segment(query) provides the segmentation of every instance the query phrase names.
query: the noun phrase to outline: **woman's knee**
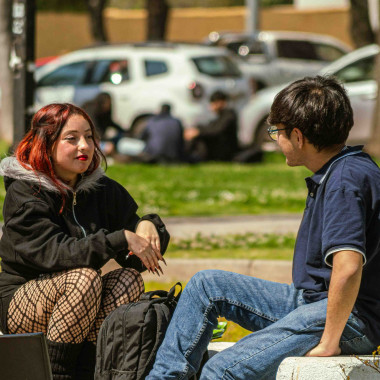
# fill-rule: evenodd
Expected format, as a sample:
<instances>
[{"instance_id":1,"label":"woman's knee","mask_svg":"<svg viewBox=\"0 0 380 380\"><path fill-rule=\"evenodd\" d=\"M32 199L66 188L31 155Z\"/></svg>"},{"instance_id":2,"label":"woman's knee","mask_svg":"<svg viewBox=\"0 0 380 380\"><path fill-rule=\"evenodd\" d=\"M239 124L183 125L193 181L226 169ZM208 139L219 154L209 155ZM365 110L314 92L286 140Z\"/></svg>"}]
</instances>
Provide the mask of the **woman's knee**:
<instances>
[{"instance_id":1,"label":"woman's knee","mask_svg":"<svg viewBox=\"0 0 380 380\"><path fill-rule=\"evenodd\" d=\"M137 301L140 297L144 290L144 282L142 277L140 273L134 269L130 268L121 268L108 273L103 277L103 298L107 299L110 297L114 299L117 303L125 303Z\"/></svg>"},{"instance_id":2,"label":"woman's knee","mask_svg":"<svg viewBox=\"0 0 380 380\"><path fill-rule=\"evenodd\" d=\"M120 268L106 274L103 278L103 284L113 283L114 285L125 286L127 289L131 283L137 283L143 292L144 288L144 282L142 277L140 273L136 270L132 268Z\"/></svg>"},{"instance_id":3,"label":"woman's knee","mask_svg":"<svg viewBox=\"0 0 380 380\"><path fill-rule=\"evenodd\" d=\"M75 293L78 298L78 293L86 299L93 299L100 300L102 292L102 282L100 274L96 270L89 268L83 267L70 270L66 273L65 288L66 293L71 292Z\"/></svg>"},{"instance_id":4,"label":"woman's knee","mask_svg":"<svg viewBox=\"0 0 380 380\"><path fill-rule=\"evenodd\" d=\"M128 286L131 282L138 284L139 288L143 291L144 291L144 282L142 277L140 273L136 270L132 268L121 268L119 269L120 273L120 282L127 285Z\"/></svg>"}]
</instances>

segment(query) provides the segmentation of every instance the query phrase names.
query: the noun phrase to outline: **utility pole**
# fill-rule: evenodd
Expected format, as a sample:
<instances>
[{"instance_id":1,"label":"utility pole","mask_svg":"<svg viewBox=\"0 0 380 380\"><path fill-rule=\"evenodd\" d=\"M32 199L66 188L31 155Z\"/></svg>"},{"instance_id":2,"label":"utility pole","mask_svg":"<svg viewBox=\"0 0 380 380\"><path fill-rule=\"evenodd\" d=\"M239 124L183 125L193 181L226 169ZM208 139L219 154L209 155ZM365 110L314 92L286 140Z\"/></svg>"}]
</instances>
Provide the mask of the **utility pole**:
<instances>
[{"instance_id":1,"label":"utility pole","mask_svg":"<svg viewBox=\"0 0 380 380\"><path fill-rule=\"evenodd\" d=\"M245 0L246 2L246 32L251 34L257 32L259 29L259 0Z\"/></svg>"},{"instance_id":2,"label":"utility pole","mask_svg":"<svg viewBox=\"0 0 380 380\"><path fill-rule=\"evenodd\" d=\"M14 121L13 132L13 144L14 146L20 141L27 131L33 111L34 95L35 45L35 0L13 0L12 9L12 33L11 48L9 64L13 74L13 117Z\"/></svg>"}]
</instances>

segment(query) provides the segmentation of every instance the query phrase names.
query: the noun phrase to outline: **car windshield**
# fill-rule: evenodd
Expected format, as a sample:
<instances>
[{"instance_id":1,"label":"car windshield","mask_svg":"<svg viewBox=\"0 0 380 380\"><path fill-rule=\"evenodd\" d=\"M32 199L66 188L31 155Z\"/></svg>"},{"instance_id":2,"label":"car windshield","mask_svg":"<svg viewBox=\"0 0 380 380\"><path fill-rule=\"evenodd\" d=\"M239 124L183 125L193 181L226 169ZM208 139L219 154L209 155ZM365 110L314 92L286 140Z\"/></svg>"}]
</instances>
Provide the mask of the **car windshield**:
<instances>
[{"instance_id":1,"label":"car windshield","mask_svg":"<svg viewBox=\"0 0 380 380\"><path fill-rule=\"evenodd\" d=\"M198 57L192 59L200 73L214 77L240 77L241 73L239 69L233 61L229 57L225 56L208 56L206 57Z\"/></svg>"},{"instance_id":2,"label":"car windshield","mask_svg":"<svg viewBox=\"0 0 380 380\"><path fill-rule=\"evenodd\" d=\"M348 83L366 81L371 80L375 80L375 60L376 56L371 56L357 61L349 65L338 71L334 74L337 78L343 82Z\"/></svg>"}]
</instances>

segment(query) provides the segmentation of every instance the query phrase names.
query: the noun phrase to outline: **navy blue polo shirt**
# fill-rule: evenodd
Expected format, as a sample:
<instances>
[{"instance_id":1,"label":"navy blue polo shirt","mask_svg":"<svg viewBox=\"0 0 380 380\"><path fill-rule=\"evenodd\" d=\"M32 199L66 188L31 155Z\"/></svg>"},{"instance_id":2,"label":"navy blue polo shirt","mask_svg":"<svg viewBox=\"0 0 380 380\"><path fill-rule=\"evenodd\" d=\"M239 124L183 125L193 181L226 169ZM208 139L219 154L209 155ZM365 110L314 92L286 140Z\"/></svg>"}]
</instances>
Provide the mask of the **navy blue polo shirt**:
<instances>
[{"instance_id":1,"label":"navy blue polo shirt","mask_svg":"<svg viewBox=\"0 0 380 380\"><path fill-rule=\"evenodd\" d=\"M379 289L380 261L380 170L368 155L362 151L362 146L347 147L329 161L317 172L313 176L306 178L308 193L303 217L297 237L293 261L293 281L296 288L304 290L303 295L306 302L313 302L327 298L332 267L332 253L342 250L352 250L362 254L364 263L362 280L354 311L366 323L368 336L376 345L380 344L380 293Z\"/></svg>"}]
</instances>

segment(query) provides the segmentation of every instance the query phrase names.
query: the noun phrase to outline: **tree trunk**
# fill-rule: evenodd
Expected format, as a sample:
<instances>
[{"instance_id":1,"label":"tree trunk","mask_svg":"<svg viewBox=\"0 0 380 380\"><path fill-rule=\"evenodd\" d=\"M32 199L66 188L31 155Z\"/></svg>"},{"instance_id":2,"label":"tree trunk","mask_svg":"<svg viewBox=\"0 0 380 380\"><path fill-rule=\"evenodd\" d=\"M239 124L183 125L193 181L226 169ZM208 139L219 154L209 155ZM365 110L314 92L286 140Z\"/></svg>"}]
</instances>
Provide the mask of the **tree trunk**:
<instances>
[{"instance_id":1,"label":"tree trunk","mask_svg":"<svg viewBox=\"0 0 380 380\"><path fill-rule=\"evenodd\" d=\"M350 0L351 5L350 16L350 29L352 38L356 48L358 48L375 42L375 34L372 29L370 22L369 13L368 0Z\"/></svg>"},{"instance_id":2,"label":"tree trunk","mask_svg":"<svg viewBox=\"0 0 380 380\"><path fill-rule=\"evenodd\" d=\"M93 39L97 42L105 42L108 40L106 31L104 23L103 11L105 7L107 0L86 0L87 5L89 13L91 26L91 32Z\"/></svg>"},{"instance_id":3,"label":"tree trunk","mask_svg":"<svg viewBox=\"0 0 380 380\"><path fill-rule=\"evenodd\" d=\"M375 112L374 111L372 126L371 136L367 145L366 146L366 151L374 157L380 158L380 84L379 86L380 80L380 54L378 54L376 60L376 65L375 74L376 80L378 84L377 96ZM378 44L380 41L380 31L378 31L377 36Z\"/></svg>"},{"instance_id":4,"label":"tree trunk","mask_svg":"<svg viewBox=\"0 0 380 380\"><path fill-rule=\"evenodd\" d=\"M0 46L2 47L0 50L0 138L5 140L10 144L12 143L13 133L13 79L11 71L9 67L11 36L11 20L12 0L0 0Z\"/></svg>"},{"instance_id":5,"label":"tree trunk","mask_svg":"<svg viewBox=\"0 0 380 380\"><path fill-rule=\"evenodd\" d=\"M167 21L169 10L169 6L166 0L146 0L146 9L148 14L147 31L147 41L164 41L165 39Z\"/></svg>"}]
</instances>

